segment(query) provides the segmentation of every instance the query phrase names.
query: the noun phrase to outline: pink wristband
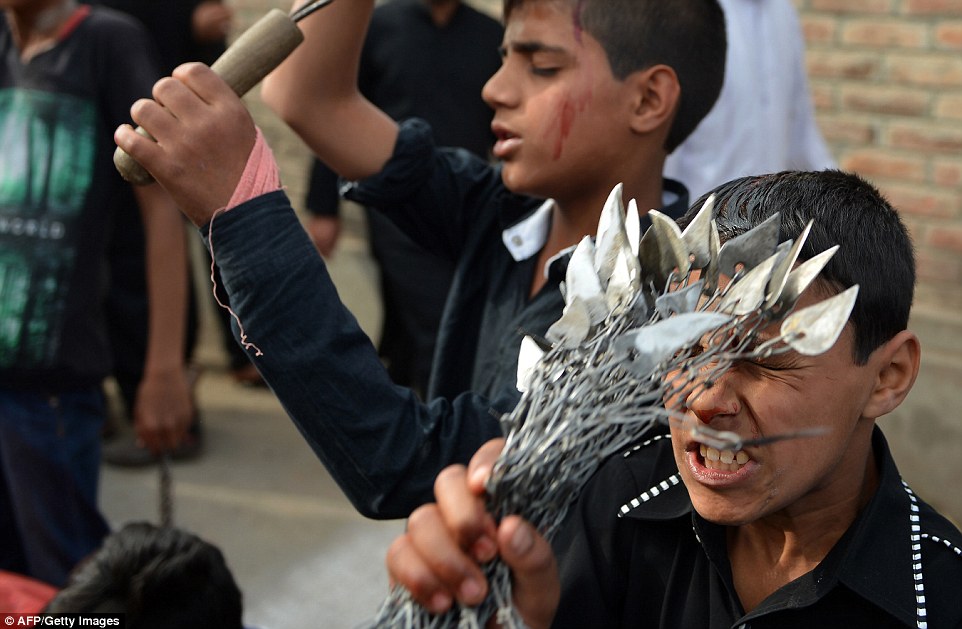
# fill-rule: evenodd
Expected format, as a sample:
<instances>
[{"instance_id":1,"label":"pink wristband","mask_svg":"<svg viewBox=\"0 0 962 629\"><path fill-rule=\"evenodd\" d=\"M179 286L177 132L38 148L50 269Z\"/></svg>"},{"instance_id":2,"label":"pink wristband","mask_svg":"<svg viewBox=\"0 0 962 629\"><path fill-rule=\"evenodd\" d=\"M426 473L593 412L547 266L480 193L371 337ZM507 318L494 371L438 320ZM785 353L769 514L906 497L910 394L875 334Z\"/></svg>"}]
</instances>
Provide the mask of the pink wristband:
<instances>
[{"instance_id":1,"label":"pink wristband","mask_svg":"<svg viewBox=\"0 0 962 629\"><path fill-rule=\"evenodd\" d=\"M229 210L255 197L281 189L278 166L271 149L268 145L259 127L255 127L256 131L256 138L243 173L225 210Z\"/></svg>"}]
</instances>

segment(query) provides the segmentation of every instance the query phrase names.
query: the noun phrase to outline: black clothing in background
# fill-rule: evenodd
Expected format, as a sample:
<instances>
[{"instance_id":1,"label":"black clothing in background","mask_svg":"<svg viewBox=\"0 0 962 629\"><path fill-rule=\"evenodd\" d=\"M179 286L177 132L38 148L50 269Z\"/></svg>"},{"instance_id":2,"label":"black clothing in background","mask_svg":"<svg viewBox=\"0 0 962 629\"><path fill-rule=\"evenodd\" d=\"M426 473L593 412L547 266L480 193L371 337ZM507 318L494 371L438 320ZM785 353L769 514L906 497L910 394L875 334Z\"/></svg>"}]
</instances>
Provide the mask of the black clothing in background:
<instances>
[{"instance_id":1,"label":"black clothing in background","mask_svg":"<svg viewBox=\"0 0 962 629\"><path fill-rule=\"evenodd\" d=\"M433 22L428 5L422 0L393 0L375 8L361 57L359 87L362 93L396 121L416 116L430 122L437 145L463 147L486 159L494 139L490 126L493 111L481 100L481 88L500 66L498 51L503 33L500 23L468 6L460 5L447 25L439 27ZM394 382L425 393L430 374L438 326L454 270L452 262L427 252L402 233L392 222L378 212L368 209L369 244L381 275L381 293L384 315L379 351ZM337 176L315 159L312 169L306 209L314 215L336 215L338 211Z\"/></svg>"}]
</instances>

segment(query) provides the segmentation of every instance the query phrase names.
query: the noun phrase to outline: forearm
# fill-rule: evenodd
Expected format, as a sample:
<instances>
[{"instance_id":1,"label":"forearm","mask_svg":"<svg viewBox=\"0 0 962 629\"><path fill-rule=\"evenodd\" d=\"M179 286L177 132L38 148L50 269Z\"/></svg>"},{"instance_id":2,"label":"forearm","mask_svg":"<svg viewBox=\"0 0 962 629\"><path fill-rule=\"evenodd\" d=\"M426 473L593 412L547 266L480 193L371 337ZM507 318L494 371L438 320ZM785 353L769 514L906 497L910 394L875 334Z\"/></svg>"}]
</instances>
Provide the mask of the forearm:
<instances>
[{"instance_id":1,"label":"forearm","mask_svg":"<svg viewBox=\"0 0 962 629\"><path fill-rule=\"evenodd\" d=\"M181 216L170 197L157 185L135 188L145 226L148 305L148 341L144 368L145 378L157 374L169 374L183 370L184 360L188 282L186 237Z\"/></svg>"},{"instance_id":2,"label":"forearm","mask_svg":"<svg viewBox=\"0 0 962 629\"><path fill-rule=\"evenodd\" d=\"M262 98L307 144L318 157L341 175L351 179L359 179L377 173L390 156L397 130L397 123L361 96L357 86L358 69L363 42L374 4L373 0L360 0L348 2L336 2L304 19L298 25L305 34L305 41L276 69L263 81ZM303 0L297 0L296 5L303 4Z\"/></svg>"},{"instance_id":3,"label":"forearm","mask_svg":"<svg viewBox=\"0 0 962 629\"><path fill-rule=\"evenodd\" d=\"M429 405L422 404L412 391L392 385L369 339L340 300L323 263L281 192L259 197L213 219L209 243L231 306L250 341L263 353L252 359L312 448L357 509L366 516L382 518L405 517L413 507L431 499L434 476L447 464L467 461L477 447L500 432L499 423L483 399L465 395L452 402L441 400Z\"/></svg>"},{"instance_id":4,"label":"forearm","mask_svg":"<svg viewBox=\"0 0 962 629\"><path fill-rule=\"evenodd\" d=\"M158 185L136 188L145 230L148 307L148 337L143 376L138 387L134 412L137 437L154 453L168 451L179 444L188 426L193 410L184 369L186 314L188 285L186 237L182 219L170 196Z\"/></svg>"}]
</instances>

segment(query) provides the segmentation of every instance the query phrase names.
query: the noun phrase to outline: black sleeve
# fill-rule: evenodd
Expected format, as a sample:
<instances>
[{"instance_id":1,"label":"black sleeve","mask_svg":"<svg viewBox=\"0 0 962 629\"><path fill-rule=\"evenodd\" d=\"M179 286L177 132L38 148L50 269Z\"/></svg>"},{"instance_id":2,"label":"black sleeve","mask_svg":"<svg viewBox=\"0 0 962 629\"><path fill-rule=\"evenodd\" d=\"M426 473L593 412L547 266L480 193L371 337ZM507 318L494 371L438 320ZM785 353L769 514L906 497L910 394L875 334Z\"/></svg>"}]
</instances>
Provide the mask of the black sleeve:
<instances>
[{"instance_id":1,"label":"black sleeve","mask_svg":"<svg viewBox=\"0 0 962 629\"><path fill-rule=\"evenodd\" d=\"M501 434L500 423L487 400L467 392L452 400L439 399L423 404L412 390L393 385L371 342L337 294L324 263L307 236L283 192L277 191L251 200L215 218L207 243L220 274L228 302L246 336L242 337L261 351L251 359L300 431L352 503L363 515L375 518L407 517L414 508L433 499L433 480L444 467L456 463L466 463L483 443ZM241 330L235 325L235 338Z\"/></svg>"},{"instance_id":2,"label":"black sleeve","mask_svg":"<svg viewBox=\"0 0 962 629\"><path fill-rule=\"evenodd\" d=\"M340 198L338 190L338 175L319 160L313 157L309 175L309 185L306 197L306 211L314 216L331 216L335 217L339 215L339 206Z\"/></svg>"}]
</instances>

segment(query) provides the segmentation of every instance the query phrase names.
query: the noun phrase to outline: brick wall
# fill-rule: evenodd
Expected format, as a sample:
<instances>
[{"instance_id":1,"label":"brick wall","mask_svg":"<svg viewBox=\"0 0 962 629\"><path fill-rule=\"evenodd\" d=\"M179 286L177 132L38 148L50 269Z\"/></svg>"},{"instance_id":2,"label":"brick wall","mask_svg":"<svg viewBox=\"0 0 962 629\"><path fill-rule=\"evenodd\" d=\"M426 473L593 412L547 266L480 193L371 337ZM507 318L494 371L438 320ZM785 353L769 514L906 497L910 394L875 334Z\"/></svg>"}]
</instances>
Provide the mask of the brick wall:
<instances>
[{"instance_id":1,"label":"brick wall","mask_svg":"<svg viewBox=\"0 0 962 629\"><path fill-rule=\"evenodd\" d=\"M912 394L899 411L881 421L906 478L922 496L962 523L962 492L955 489L962 478L962 208L962 0L796 0L808 44L808 70L819 123L841 168L858 172L877 185L903 213L917 243L919 280L912 324L924 345L922 373ZM285 183L297 208L302 204L309 153L297 137L258 101L256 88L246 100L278 156ZM265 0L230 0L238 13L238 33L272 7L289 5ZM472 4L497 15L501 0L475 0Z\"/></svg>"},{"instance_id":2,"label":"brick wall","mask_svg":"<svg viewBox=\"0 0 962 629\"><path fill-rule=\"evenodd\" d=\"M915 388L901 409L881 421L906 478L925 498L950 514L957 522L962 521L962 492L955 489L962 474L962 326L962 0L795 0L808 43L807 64L819 124L842 168L858 172L877 185L901 212L914 237L918 258L918 284L911 325L923 342L923 369Z\"/></svg>"}]
</instances>

